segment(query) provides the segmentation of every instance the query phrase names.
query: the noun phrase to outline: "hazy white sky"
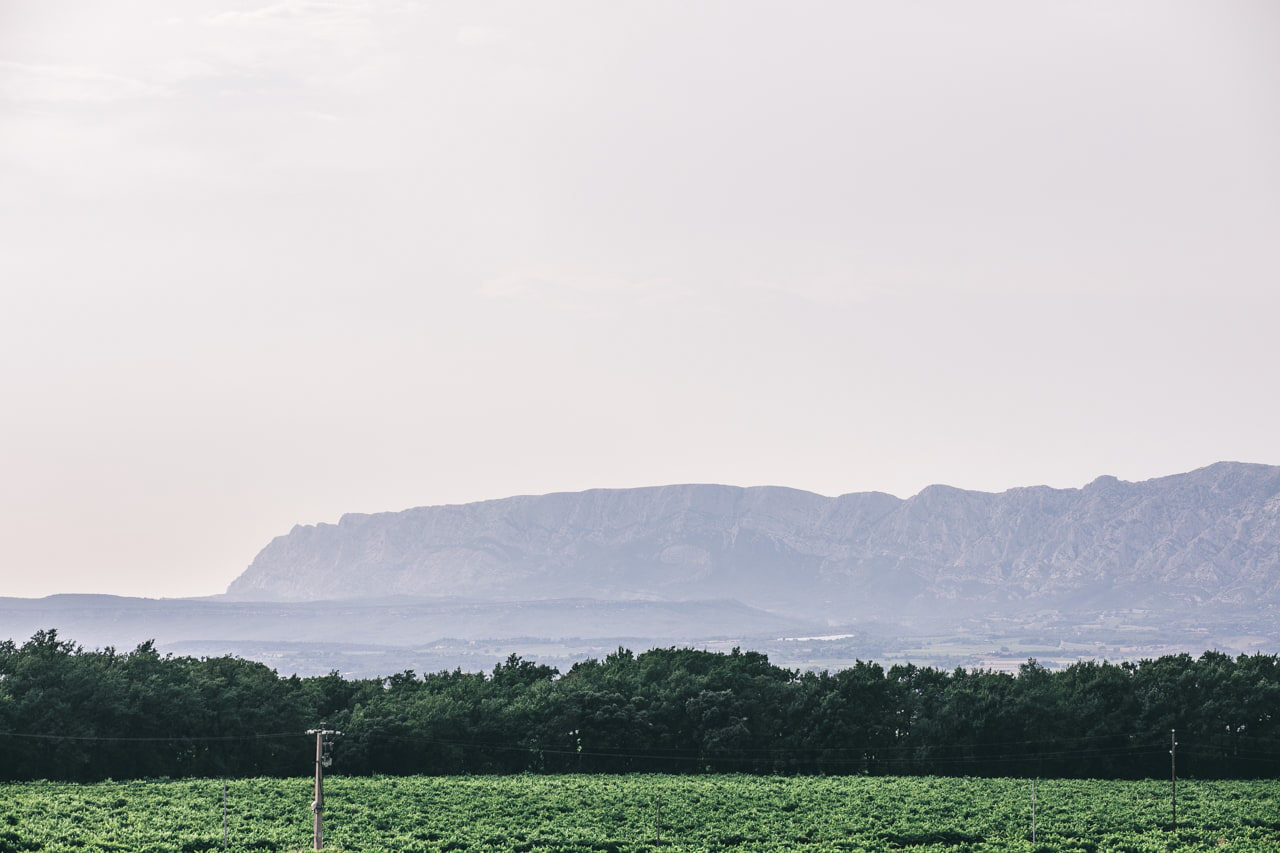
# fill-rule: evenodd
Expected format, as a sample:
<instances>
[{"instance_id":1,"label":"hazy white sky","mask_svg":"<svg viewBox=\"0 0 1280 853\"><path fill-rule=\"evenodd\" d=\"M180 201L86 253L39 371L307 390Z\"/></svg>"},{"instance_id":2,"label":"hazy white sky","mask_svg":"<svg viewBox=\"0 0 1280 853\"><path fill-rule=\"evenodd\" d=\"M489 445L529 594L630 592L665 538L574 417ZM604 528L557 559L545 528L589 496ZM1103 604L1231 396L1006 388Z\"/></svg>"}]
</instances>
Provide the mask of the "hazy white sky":
<instances>
[{"instance_id":1,"label":"hazy white sky","mask_svg":"<svg viewBox=\"0 0 1280 853\"><path fill-rule=\"evenodd\" d=\"M684 482L788 485L829 494L880 489L906 497L934 481L985 491L1039 483L1078 487L1103 472L1136 481L1227 459L1280 464L1280 3L1234 2L587 2L0 0L0 596L84 592L169 596L220 593L274 534L343 514L561 490Z\"/></svg>"}]
</instances>

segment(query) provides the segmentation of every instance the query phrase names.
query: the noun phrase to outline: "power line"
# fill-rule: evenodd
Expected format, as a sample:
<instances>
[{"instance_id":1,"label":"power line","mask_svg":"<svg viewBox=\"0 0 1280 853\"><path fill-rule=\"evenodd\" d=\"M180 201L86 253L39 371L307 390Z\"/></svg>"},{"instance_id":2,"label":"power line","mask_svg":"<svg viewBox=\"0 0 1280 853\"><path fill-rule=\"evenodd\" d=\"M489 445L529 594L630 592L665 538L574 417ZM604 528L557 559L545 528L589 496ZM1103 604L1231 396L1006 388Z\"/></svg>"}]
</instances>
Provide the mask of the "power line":
<instances>
[{"instance_id":1,"label":"power line","mask_svg":"<svg viewBox=\"0 0 1280 853\"><path fill-rule=\"evenodd\" d=\"M376 738L385 741L416 743L481 750L608 758L677 761L729 762L743 760L742 754L736 751L707 751L694 749L653 751L632 751L546 747L530 744L509 744L446 740L414 735L381 735ZM1080 757L1082 753L1073 749L1038 753L1010 753L900 757L882 757L875 754L876 747L867 747L862 755L851 758L821 760L823 764L852 766L863 765L869 760L879 764L909 765L958 764L981 762L1022 762L1035 759ZM1159 747L1137 745L1106 748L1095 748L1084 753L1085 756L1110 756L1123 755L1133 757L1162 754ZM762 757L784 759L794 754L793 750L781 747Z\"/></svg>"},{"instance_id":2,"label":"power line","mask_svg":"<svg viewBox=\"0 0 1280 853\"><path fill-rule=\"evenodd\" d=\"M951 767L970 764L1014 764L1037 760L1081 760L1124 757L1129 759L1154 756L1163 752L1150 733L1071 737L1046 740L958 744L872 744L844 747L780 747L709 750L692 747L657 747L649 749L595 747L587 749L540 744L442 739L425 735L349 732L358 743L412 743L468 750L639 761L712 764L773 762L791 765L809 763L830 767L876 766L881 767ZM221 735L115 736L12 732L0 732L0 738L97 743L149 743L181 745L301 739L315 733L294 731ZM1274 763L1280 760L1280 753L1233 749L1232 753L1215 752L1209 743L1184 751L1185 756L1223 763L1241 762ZM1139 738L1150 742L1072 747L1070 743ZM1057 749L1017 752L997 747L1051 745Z\"/></svg>"},{"instance_id":3,"label":"power line","mask_svg":"<svg viewBox=\"0 0 1280 853\"><path fill-rule=\"evenodd\" d=\"M79 741L88 742L176 742L180 743L203 742L222 742L242 740L253 740L294 738L306 736L298 732L284 732L257 734L212 736L112 736L6 732L0 732L0 737L31 739Z\"/></svg>"},{"instance_id":4,"label":"power line","mask_svg":"<svg viewBox=\"0 0 1280 853\"><path fill-rule=\"evenodd\" d=\"M1158 743L1156 735L1149 731L1090 736L1062 737L1035 740L991 741L946 744L942 743L870 743L865 745L835 746L745 747L733 750L734 755L749 754L769 754L784 749L790 754L802 753L877 752L916 752L922 749L933 750L968 750L998 747L1046 745L1066 747L1069 743L1105 740L1148 740L1151 744L1134 744L1117 748L1146 747ZM370 733L364 737L395 738L406 740L423 739L438 743L463 743L419 736ZM504 747L511 746L510 742L477 741L466 741L466 745L480 747L487 746ZM655 747L651 752L688 752L686 747ZM1033 756L1040 753L1026 753ZM363 733L356 732L357 737Z\"/></svg>"}]
</instances>

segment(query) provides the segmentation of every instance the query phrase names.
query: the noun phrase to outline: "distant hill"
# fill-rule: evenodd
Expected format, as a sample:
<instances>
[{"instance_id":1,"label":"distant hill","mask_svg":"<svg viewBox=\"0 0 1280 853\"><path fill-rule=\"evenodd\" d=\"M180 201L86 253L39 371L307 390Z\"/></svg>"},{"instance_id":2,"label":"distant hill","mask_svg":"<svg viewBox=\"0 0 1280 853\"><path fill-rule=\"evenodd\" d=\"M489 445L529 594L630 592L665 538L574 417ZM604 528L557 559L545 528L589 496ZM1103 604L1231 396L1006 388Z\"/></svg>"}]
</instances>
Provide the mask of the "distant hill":
<instances>
[{"instance_id":1,"label":"distant hill","mask_svg":"<svg viewBox=\"0 0 1280 853\"><path fill-rule=\"evenodd\" d=\"M731 600L670 602L573 599L489 602L459 599L411 600L406 598L304 602L241 602L218 597L199 599L149 599L94 595L58 595L40 599L0 598L0 643L7 639L19 644L41 630L56 629L61 637L94 649L111 646L123 652L151 639L162 652L202 656L237 655L264 662L285 673L322 674L336 669L349 676L372 677L412 668L420 672L454 669L485 670L514 652L565 668L584 657L602 657L622 646L635 649L675 646L727 648L737 645L756 647L774 638L822 633L822 626L744 606ZM796 663L803 665L809 653L802 650Z\"/></svg>"},{"instance_id":2,"label":"distant hill","mask_svg":"<svg viewBox=\"0 0 1280 853\"><path fill-rule=\"evenodd\" d=\"M1019 488L996 494L933 485L907 500L876 492L827 497L788 488L691 485L549 494L367 515L347 514L337 523L298 527L268 544L228 590L228 598L250 601L297 601L385 596L460 596L488 600L592 598L607 600L700 600L732 598L754 607L812 618L843 620L879 615L1009 613L1038 608L1174 608L1195 605L1265 606L1280 603L1280 467L1224 462L1184 474L1133 483L1102 476L1081 489Z\"/></svg>"},{"instance_id":3,"label":"distant hill","mask_svg":"<svg viewBox=\"0 0 1280 853\"><path fill-rule=\"evenodd\" d=\"M287 640L293 643L403 646L447 639L463 641L520 637L599 639L637 637L653 644L688 641L692 625L700 637L734 635L745 630L754 636L814 631L815 625L747 607L734 601L650 602L641 601L543 600L524 602L483 602L457 599L429 601L354 600L287 603L239 602L216 599L149 599L94 595L59 595L41 599L0 598L0 629L18 641L44 628L55 627L66 637L92 648L111 644L125 651L148 639L159 639L163 645L194 640L245 643Z\"/></svg>"}]
</instances>

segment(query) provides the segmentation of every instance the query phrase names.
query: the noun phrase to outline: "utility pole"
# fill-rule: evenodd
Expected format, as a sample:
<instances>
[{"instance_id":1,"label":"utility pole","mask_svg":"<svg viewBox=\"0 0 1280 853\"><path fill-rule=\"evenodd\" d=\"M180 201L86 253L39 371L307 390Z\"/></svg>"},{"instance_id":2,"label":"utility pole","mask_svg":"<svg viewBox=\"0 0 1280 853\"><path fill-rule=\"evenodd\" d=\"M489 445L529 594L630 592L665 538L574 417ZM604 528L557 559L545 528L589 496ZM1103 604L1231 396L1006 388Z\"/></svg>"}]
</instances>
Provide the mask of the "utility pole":
<instances>
[{"instance_id":1,"label":"utility pole","mask_svg":"<svg viewBox=\"0 0 1280 853\"><path fill-rule=\"evenodd\" d=\"M341 731L321 729L307 730L307 734L314 734L316 738L314 799L311 805L314 816L313 850L321 850L323 845L323 829L322 824L323 802L323 768L330 765L332 761L326 750L331 742L326 739L330 736L341 736Z\"/></svg>"},{"instance_id":2,"label":"utility pole","mask_svg":"<svg viewBox=\"0 0 1280 853\"><path fill-rule=\"evenodd\" d=\"M1176 788L1176 749L1177 745L1176 738L1176 729L1171 729L1171 746L1170 750L1171 762L1171 784L1172 806L1172 816L1173 832L1177 832Z\"/></svg>"}]
</instances>

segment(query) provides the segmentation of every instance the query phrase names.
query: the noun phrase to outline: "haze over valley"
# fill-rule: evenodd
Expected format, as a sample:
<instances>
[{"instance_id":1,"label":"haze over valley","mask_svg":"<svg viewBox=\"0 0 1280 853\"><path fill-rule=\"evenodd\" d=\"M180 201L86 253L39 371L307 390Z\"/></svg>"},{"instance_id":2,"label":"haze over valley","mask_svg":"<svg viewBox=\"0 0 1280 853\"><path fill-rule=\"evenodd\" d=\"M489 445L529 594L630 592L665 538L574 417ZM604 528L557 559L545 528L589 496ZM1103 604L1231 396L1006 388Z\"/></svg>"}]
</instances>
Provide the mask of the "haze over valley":
<instances>
[{"instance_id":1,"label":"haze over valley","mask_svg":"<svg viewBox=\"0 0 1280 853\"><path fill-rule=\"evenodd\" d=\"M1018 488L994 495L935 485L906 500L873 491L830 498L789 488L688 485L529 496L371 515L348 514L334 524L300 526L272 540L221 597L156 600L85 596L0 600L0 621L15 639L51 625L82 644L126 647L154 637L164 649L185 654L237 654L306 674L338 669L356 675L451 668L485 669L513 651L561 664L616 649L676 645L756 648L785 666L834 668L861 659L1007 667L1034 656L1051 665L1084 657L1135 658L1176 650L1258 651L1280 643L1280 466L1220 462L1192 472L1133 484L1102 476L1080 489Z\"/></svg>"}]
</instances>

